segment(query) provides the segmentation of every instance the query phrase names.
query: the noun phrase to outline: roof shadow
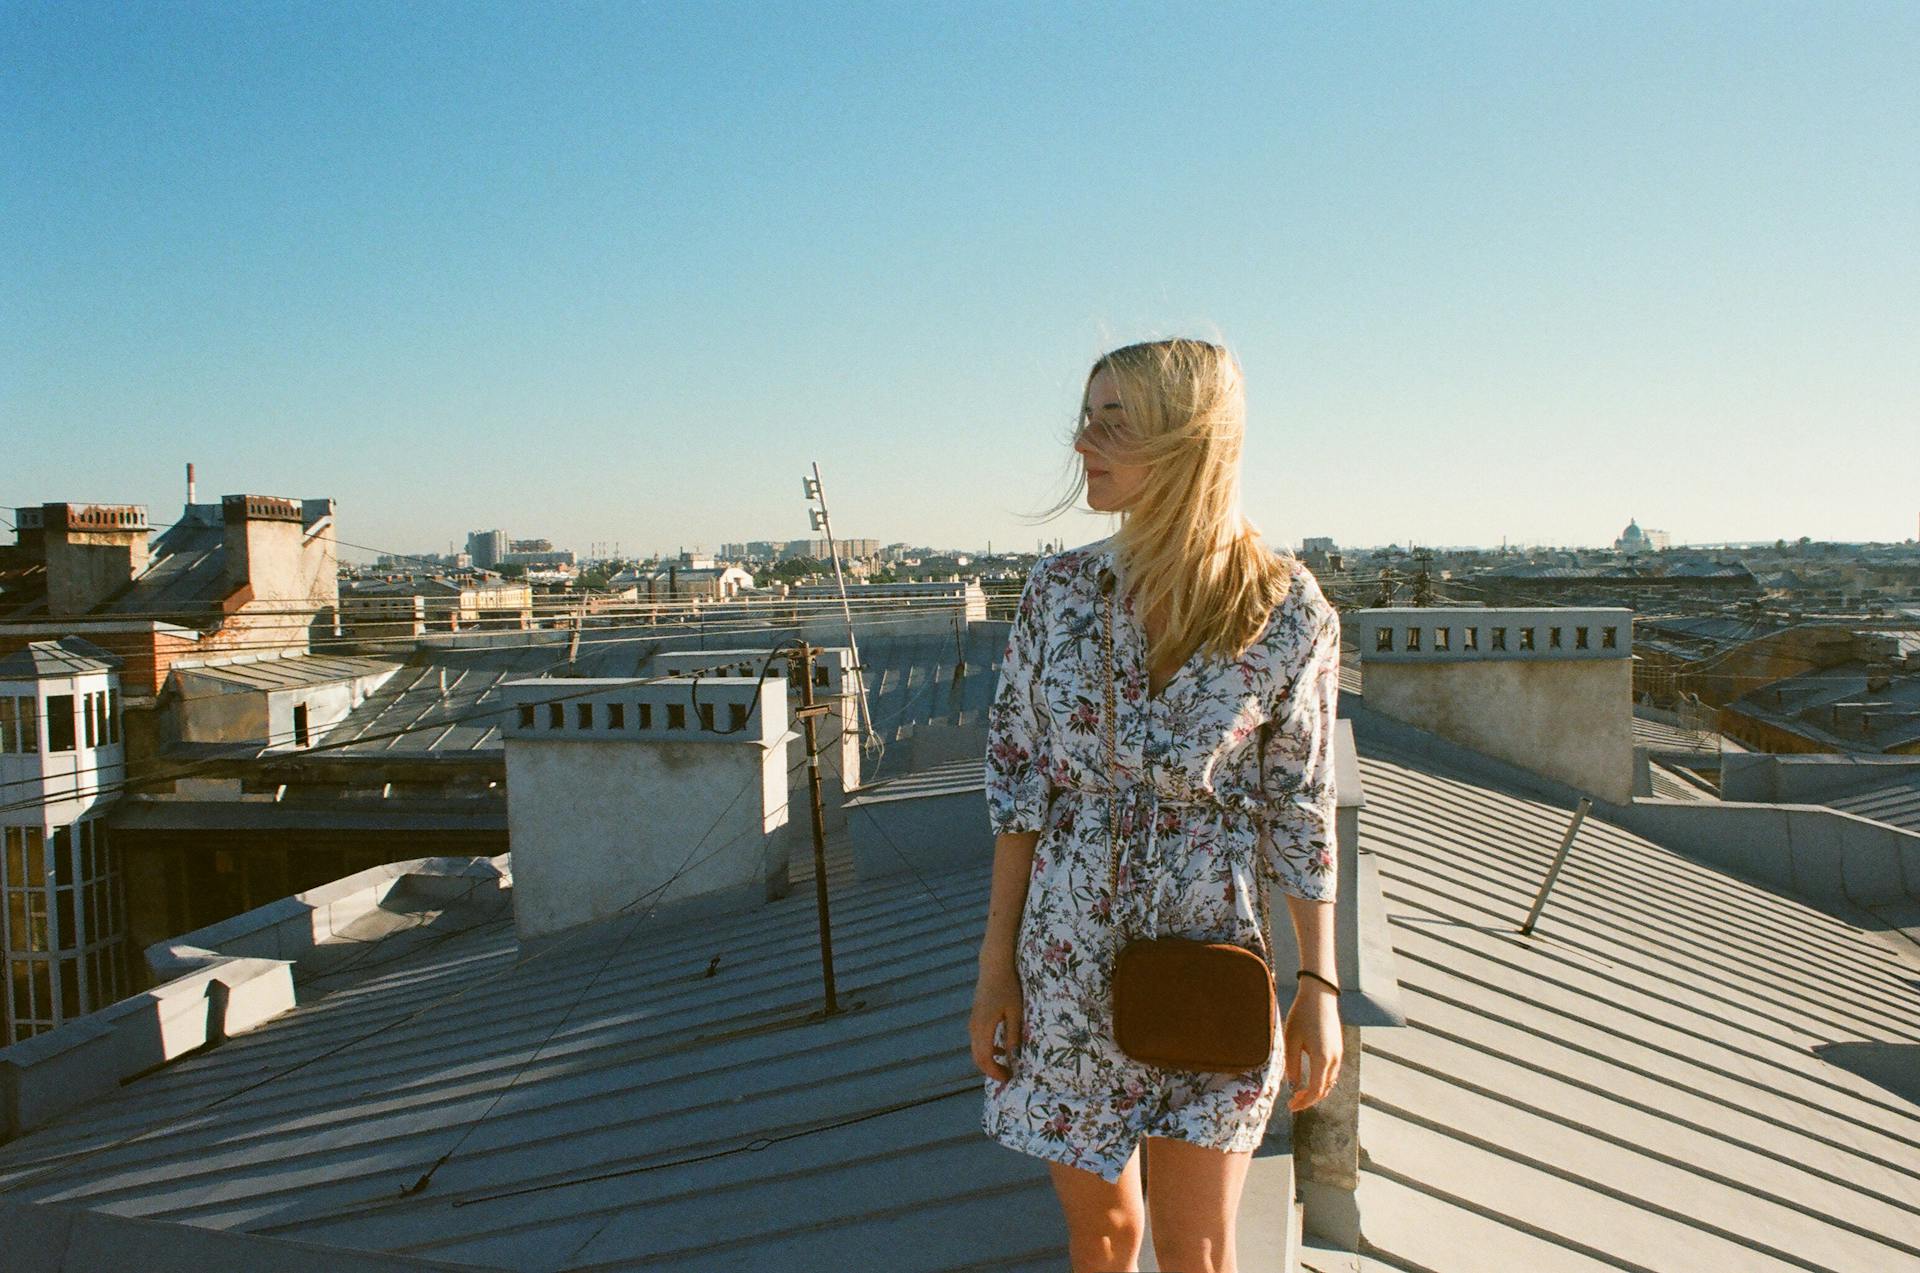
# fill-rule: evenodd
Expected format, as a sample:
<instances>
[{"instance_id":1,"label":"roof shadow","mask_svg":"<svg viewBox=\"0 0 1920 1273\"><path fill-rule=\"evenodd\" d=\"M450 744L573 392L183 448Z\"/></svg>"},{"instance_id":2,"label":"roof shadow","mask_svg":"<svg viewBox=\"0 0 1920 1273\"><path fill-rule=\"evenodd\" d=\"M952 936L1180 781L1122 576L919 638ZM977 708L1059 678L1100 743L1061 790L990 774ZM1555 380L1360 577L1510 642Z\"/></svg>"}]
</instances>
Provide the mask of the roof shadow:
<instances>
[{"instance_id":1,"label":"roof shadow","mask_svg":"<svg viewBox=\"0 0 1920 1273\"><path fill-rule=\"evenodd\" d=\"M1870 1081L1916 1105L1920 1105L1920 1044L1854 1040L1816 1045L1812 1050L1820 1058Z\"/></svg>"}]
</instances>

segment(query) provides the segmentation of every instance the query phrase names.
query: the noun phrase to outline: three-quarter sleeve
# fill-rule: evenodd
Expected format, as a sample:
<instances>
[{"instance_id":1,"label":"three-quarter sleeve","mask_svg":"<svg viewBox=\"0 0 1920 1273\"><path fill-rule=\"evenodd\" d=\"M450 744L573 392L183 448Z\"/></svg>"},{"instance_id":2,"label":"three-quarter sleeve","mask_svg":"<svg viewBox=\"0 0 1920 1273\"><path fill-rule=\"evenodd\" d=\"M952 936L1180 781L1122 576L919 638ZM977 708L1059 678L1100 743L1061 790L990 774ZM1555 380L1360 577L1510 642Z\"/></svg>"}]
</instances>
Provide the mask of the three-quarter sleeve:
<instances>
[{"instance_id":1,"label":"three-quarter sleeve","mask_svg":"<svg viewBox=\"0 0 1920 1273\"><path fill-rule=\"evenodd\" d=\"M1030 572L1012 622L993 697L987 715L987 747L985 761L985 790L992 831L996 834L1040 831L1047 808L1049 789L1045 766L1045 741L1038 680L1044 668L1046 629L1043 606L1048 558L1043 556Z\"/></svg>"},{"instance_id":2,"label":"three-quarter sleeve","mask_svg":"<svg viewBox=\"0 0 1920 1273\"><path fill-rule=\"evenodd\" d=\"M1335 901L1338 889L1334 740L1339 686L1341 629L1337 609L1320 598L1323 615L1298 672L1275 704L1263 742L1262 802L1260 819L1260 843L1265 867L1285 893L1312 900Z\"/></svg>"}]
</instances>

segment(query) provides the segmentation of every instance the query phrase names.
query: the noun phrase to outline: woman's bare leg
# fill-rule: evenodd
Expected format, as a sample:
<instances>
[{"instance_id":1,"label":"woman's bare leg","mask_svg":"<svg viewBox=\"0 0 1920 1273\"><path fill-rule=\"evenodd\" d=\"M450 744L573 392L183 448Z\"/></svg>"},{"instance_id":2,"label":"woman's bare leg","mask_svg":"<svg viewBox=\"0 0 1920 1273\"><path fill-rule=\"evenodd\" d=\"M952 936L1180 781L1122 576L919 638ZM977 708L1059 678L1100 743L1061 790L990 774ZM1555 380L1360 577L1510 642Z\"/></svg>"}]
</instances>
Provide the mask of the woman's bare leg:
<instances>
[{"instance_id":1,"label":"woman's bare leg","mask_svg":"<svg viewBox=\"0 0 1920 1273\"><path fill-rule=\"evenodd\" d=\"M1175 1139L1152 1137L1145 1139L1146 1170L1150 1183L1146 1199L1151 1214L1155 1252L1159 1267L1189 1273L1236 1273L1235 1220L1251 1158L1251 1151L1225 1152Z\"/></svg>"},{"instance_id":2,"label":"woman's bare leg","mask_svg":"<svg viewBox=\"0 0 1920 1273\"><path fill-rule=\"evenodd\" d=\"M1140 1175L1140 1155L1137 1149L1116 1182L1110 1184L1094 1172L1055 1163L1049 1164L1054 1185L1068 1225L1070 1262L1073 1273L1128 1273L1136 1268L1143 1235L1145 1218Z\"/></svg>"}]
</instances>

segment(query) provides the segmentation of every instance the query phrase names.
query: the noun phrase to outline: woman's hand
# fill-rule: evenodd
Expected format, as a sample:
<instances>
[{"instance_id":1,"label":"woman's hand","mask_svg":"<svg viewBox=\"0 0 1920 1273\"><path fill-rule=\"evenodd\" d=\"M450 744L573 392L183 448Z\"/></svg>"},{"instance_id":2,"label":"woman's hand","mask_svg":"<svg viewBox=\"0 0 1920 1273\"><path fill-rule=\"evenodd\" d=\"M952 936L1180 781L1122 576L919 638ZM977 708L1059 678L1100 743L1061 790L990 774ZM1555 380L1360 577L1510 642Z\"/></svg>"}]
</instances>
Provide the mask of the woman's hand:
<instances>
[{"instance_id":1,"label":"woman's hand","mask_svg":"<svg viewBox=\"0 0 1920 1273\"><path fill-rule=\"evenodd\" d=\"M1011 1079L1014 1060L1020 1045L1024 1008L1023 995L1017 974L1012 968L983 968L977 980L969 1025L973 1061L983 1074L1002 1082ZM1004 1065L996 1056L995 1035L1004 1026Z\"/></svg>"},{"instance_id":2,"label":"woman's hand","mask_svg":"<svg viewBox=\"0 0 1920 1273\"><path fill-rule=\"evenodd\" d=\"M1292 1004L1285 1014L1283 1030L1285 1077L1294 1091L1288 1102L1289 1112L1298 1112L1316 1103L1329 1093L1337 1079L1343 1053L1342 1030L1338 1010L1338 997L1332 989L1303 978ZM1310 1062L1312 1085L1304 1089L1300 1088L1301 1064L1303 1057Z\"/></svg>"}]
</instances>

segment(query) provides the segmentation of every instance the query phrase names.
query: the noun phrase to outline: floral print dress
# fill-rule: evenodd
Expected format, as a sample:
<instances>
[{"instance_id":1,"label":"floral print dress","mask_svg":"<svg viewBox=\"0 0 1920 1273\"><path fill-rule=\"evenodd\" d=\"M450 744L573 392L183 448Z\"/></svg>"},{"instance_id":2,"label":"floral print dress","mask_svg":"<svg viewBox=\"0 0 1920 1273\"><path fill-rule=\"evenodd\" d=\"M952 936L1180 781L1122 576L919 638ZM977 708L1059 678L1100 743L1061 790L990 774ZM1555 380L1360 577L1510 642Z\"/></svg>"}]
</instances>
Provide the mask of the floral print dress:
<instances>
[{"instance_id":1,"label":"floral print dress","mask_svg":"<svg viewBox=\"0 0 1920 1273\"><path fill-rule=\"evenodd\" d=\"M1238 1074L1174 1071L1134 1061L1113 1041L1109 977L1119 944L1130 937L1182 936L1262 947L1257 896L1262 878L1299 897L1332 901L1337 894L1332 738L1337 707L1340 629L1338 614L1305 566L1294 560L1292 586L1259 638L1237 662L1196 652L1155 696L1149 694L1147 637L1122 579L1114 589L1116 795L1108 796L1101 634L1106 615L1101 572L1116 569L1111 539L1041 557L1029 576L1013 623L988 718L986 797L993 832L1039 832L1015 956L1024 999L1024 1027L1009 1081L987 1079L982 1126L993 1139L1024 1152L1118 1178L1142 1135L1176 1138L1220 1150L1250 1150L1260 1142L1285 1075L1279 1042L1263 1067ZM1108 799L1116 800L1121 862L1116 900L1109 896ZM1276 923L1285 911L1269 893Z\"/></svg>"}]
</instances>

